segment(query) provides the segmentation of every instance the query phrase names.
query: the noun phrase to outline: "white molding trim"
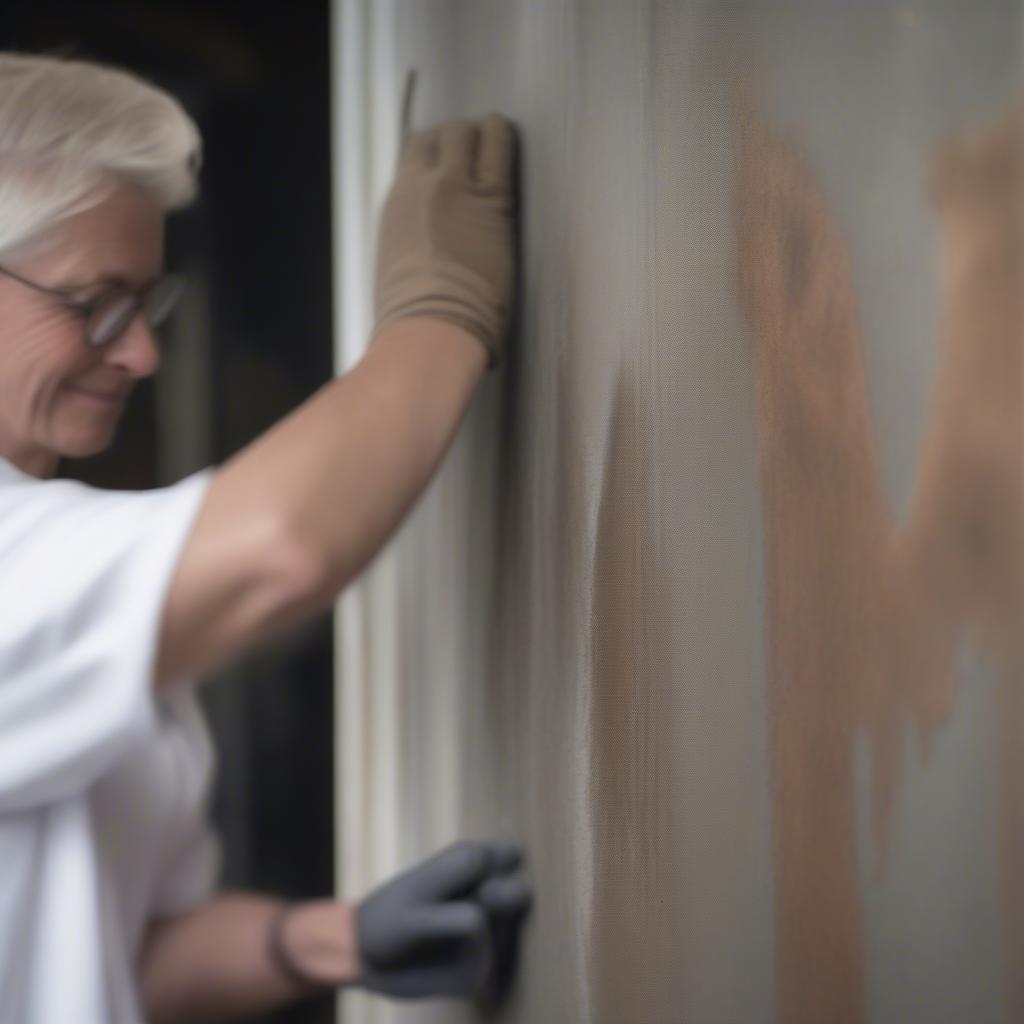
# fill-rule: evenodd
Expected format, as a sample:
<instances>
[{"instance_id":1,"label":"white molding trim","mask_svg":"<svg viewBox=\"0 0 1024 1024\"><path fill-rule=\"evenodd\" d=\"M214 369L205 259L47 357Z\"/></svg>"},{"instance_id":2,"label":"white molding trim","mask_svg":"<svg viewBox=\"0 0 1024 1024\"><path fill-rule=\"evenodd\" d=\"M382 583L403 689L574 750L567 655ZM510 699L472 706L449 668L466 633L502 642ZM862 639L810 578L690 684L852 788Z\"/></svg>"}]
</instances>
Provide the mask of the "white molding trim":
<instances>
[{"instance_id":1,"label":"white molding trim","mask_svg":"<svg viewBox=\"0 0 1024 1024\"><path fill-rule=\"evenodd\" d=\"M342 596L335 610L335 770L337 801L335 849L338 897L355 900L398 867L398 722L395 627L395 561L389 549ZM394 81L394 0L331 0L331 76L332 225L334 244L334 357L336 373L346 373L362 356L372 328L372 279L377 211L392 177L398 138L399 104ZM338 1018L348 1024L386 1024L396 1018L384 1001L348 992L338 1000Z\"/></svg>"}]
</instances>

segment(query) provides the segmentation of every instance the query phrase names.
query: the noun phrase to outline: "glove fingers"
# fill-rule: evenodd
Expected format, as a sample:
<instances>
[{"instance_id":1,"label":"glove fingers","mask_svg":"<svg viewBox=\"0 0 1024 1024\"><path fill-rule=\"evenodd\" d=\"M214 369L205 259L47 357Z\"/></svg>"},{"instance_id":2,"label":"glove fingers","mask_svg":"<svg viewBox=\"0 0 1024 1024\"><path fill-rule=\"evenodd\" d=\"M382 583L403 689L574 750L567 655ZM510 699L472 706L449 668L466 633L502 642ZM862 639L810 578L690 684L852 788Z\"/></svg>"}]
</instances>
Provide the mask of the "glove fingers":
<instances>
[{"instance_id":1,"label":"glove fingers","mask_svg":"<svg viewBox=\"0 0 1024 1024\"><path fill-rule=\"evenodd\" d=\"M420 867L416 873L416 892L422 903L462 897L474 890L487 876L490 868L491 852L486 843L460 842L444 850Z\"/></svg>"},{"instance_id":2,"label":"glove fingers","mask_svg":"<svg viewBox=\"0 0 1024 1024\"><path fill-rule=\"evenodd\" d=\"M476 898L488 914L506 917L521 915L529 909L532 899L530 888L522 878L501 877L488 879L477 889Z\"/></svg>"},{"instance_id":3,"label":"glove fingers","mask_svg":"<svg viewBox=\"0 0 1024 1024\"><path fill-rule=\"evenodd\" d=\"M479 157L477 163L477 179L481 184L503 190L511 186L513 171L513 160L517 143L516 131L512 121L497 114L488 114L480 123Z\"/></svg>"},{"instance_id":4,"label":"glove fingers","mask_svg":"<svg viewBox=\"0 0 1024 1024\"><path fill-rule=\"evenodd\" d=\"M500 999L515 975L520 928L531 901L531 890L522 878L511 874L524 859L521 847L507 842L463 842L450 847L383 886L360 905L357 921L359 945L365 969L361 983L367 988L402 998L431 995L476 996L489 1003Z\"/></svg>"},{"instance_id":5,"label":"glove fingers","mask_svg":"<svg viewBox=\"0 0 1024 1024\"><path fill-rule=\"evenodd\" d=\"M506 875L516 870L523 861L523 850L518 844L500 841L484 842L463 841L447 848L421 867L417 892L425 900L451 899L467 896L489 877Z\"/></svg>"},{"instance_id":6,"label":"glove fingers","mask_svg":"<svg viewBox=\"0 0 1024 1024\"><path fill-rule=\"evenodd\" d=\"M453 120L440 125L440 164L445 171L460 180L470 180L477 153L478 129L476 125L466 120Z\"/></svg>"},{"instance_id":7,"label":"glove fingers","mask_svg":"<svg viewBox=\"0 0 1024 1024\"><path fill-rule=\"evenodd\" d=\"M480 940L486 935L487 923L483 910L475 902L461 901L417 908L407 915L403 927L405 945L410 949L418 945L454 940L463 941Z\"/></svg>"}]
</instances>

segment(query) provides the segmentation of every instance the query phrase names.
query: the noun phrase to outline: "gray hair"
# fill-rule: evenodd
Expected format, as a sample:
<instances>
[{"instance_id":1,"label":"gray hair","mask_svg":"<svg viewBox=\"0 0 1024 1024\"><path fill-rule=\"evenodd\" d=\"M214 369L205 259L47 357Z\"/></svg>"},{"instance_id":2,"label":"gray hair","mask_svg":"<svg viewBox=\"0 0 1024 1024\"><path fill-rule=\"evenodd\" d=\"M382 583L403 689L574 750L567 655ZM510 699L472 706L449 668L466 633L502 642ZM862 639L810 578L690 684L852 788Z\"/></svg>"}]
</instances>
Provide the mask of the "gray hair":
<instances>
[{"instance_id":1,"label":"gray hair","mask_svg":"<svg viewBox=\"0 0 1024 1024\"><path fill-rule=\"evenodd\" d=\"M0 53L0 258L8 258L47 235L58 223L103 201L118 182L136 186L152 196L165 212L182 207L195 198L202 142L196 125L175 98L126 70L90 62L47 56Z\"/></svg>"}]
</instances>

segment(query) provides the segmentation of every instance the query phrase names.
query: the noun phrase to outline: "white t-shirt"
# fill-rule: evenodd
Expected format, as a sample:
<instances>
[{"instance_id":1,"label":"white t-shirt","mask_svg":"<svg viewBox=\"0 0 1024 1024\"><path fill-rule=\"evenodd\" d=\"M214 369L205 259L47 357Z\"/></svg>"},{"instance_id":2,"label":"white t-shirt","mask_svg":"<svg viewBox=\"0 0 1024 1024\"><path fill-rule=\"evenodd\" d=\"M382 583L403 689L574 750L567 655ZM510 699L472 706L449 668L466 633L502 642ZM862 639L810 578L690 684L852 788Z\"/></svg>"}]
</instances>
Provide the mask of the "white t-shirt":
<instances>
[{"instance_id":1,"label":"white t-shirt","mask_svg":"<svg viewBox=\"0 0 1024 1024\"><path fill-rule=\"evenodd\" d=\"M146 923L152 917L183 912L210 896L219 870L219 845L205 818L206 802L214 766L212 745L193 688L185 684L156 694L151 683L162 607L179 555L214 473L208 469L167 488L137 492L99 490L66 480L39 481L0 459L0 1021L22 1024L138 1024L142 1021L135 966Z\"/></svg>"}]
</instances>

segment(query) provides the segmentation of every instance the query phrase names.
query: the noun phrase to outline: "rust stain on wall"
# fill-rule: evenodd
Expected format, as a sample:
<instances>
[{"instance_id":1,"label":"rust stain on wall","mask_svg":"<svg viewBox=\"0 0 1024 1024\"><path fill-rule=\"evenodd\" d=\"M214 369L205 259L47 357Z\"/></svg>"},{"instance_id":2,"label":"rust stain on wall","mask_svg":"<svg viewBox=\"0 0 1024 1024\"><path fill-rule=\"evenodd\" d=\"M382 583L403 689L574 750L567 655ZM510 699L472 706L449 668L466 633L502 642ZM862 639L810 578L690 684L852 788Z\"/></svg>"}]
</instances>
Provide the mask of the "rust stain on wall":
<instances>
[{"instance_id":1,"label":"rust stain on wall","mask_svg":"<svg viewBox=\"0 0 1024 1024\"><path fill-rule=\"evenodd\" d=\"M675 1019L681 1000L684 967L680 955L684 923L675 868L672 725L679 710L672 706L670 604L662 561L658 557L658 513L651 476L658 470L650 449L653 425L644 387L626 369L618 384L611 417L598 519L592 626L591 776L594 865L591 972L595 1022L649 1024Z\"/></svg>"},{"instance_id":2,"label":"rust stain on wall","mask_svg":"<svg viewBox=\"0 0 1024 1024\"><path fill-rule=\"evenodd\" d=\"M933 193L941 224L943 352L907 523L897 523L883 492L870 409L855 289L845 241L805 158L743 99L739 156L739 268L742 299L754 338L759 457L763 502L771 769L773 793L777 954L777 1016L785 1024L864 1020L864 956L858 885L853 740L860 729L871 739L874 821L879 852L884 855L893 818L905 732L914 721L924 739L952 710L957 647L969 636L1001 675L993 741L998 744L1001 783L999 826L1009 1019L1024 1017L1024 822L1024 746L1020 626L1024 609L1024 433L1022 421L1021 213L1022 119L1020 106L987 129L946 142L935 154Z\"/></svg>"},{"instance_id":3,"label":"rust stain on wall","mask_svg":"<svg viewBox=\"0 0 1024 1024\"><path fill-rule=\"evenodd\" d=\"M1018 102L997 120L949 140L936 152L932 193L940 215L943 294L943 358L910 519L903 534L901 571L913 588L918 630L933 646L936 632L967 633L998 674L993 736L997 745L998 794L999 904L1002 916L1007 1020L1024 1020L1024 739L1024 405L1024 302L1024 104ZM928 700L927 679L918 679L919 719L928 728L943 709Z\"/></svg>"}]
</instances>

